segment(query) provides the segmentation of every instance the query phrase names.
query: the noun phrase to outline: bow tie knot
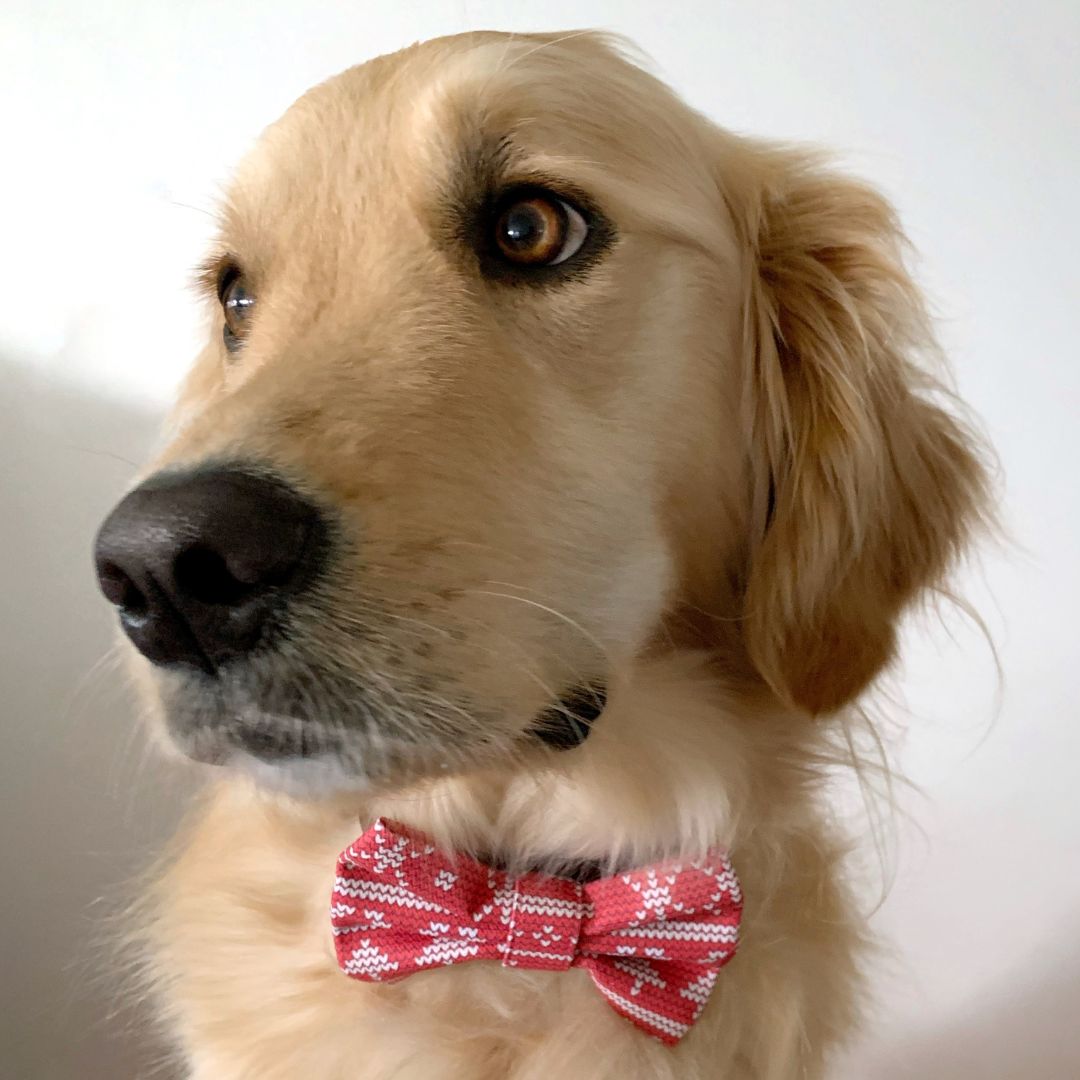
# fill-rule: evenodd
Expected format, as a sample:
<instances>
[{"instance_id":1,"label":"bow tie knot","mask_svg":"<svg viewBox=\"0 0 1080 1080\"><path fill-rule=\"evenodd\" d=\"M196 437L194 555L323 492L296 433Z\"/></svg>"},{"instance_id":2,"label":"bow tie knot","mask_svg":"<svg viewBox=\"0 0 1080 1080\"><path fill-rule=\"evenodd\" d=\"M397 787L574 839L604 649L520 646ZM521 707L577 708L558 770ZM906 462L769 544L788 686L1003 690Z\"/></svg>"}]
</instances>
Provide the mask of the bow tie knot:
<instances>
[{"instance_id":1,"label":"bow tie knot","mask_svg":"<svg viewBox=\"0 0 1080 1080\"><path fill-rule=\"evenodd\" d=\"M732 866L721 852L695 862L670 861L583 884L567 878L530 872L515 877L465 856L446 856L425 835L381 818L339 858L331 914L339 965L350 977L373 982L399 978L424 969L478 959L498 959L506 966L545 970L585 969L614 1009L648 1033L671 1045L683 1036L703 1008L720 969L735 953L743 901Z\"/></svg>"}]
</instances>

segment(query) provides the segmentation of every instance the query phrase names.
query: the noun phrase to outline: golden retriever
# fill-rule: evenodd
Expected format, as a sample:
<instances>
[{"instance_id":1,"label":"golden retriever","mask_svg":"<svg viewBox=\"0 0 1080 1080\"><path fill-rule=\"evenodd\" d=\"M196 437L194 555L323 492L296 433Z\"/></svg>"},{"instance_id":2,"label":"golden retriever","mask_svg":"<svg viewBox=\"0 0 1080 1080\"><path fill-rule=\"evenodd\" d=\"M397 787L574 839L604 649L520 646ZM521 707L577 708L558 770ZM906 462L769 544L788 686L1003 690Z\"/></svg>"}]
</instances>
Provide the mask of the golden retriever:
<instances>
[{"instance_id":1,"label":"golden retriever","mask_svg":"<svg viewBox=\"0 0 1080 1080\"><path fill-rule=\"evenodd\" d=\"M154 889L149 938L163 1014L193 1080L591 1080L819 1077L861 1013L860 959L866 936L822 790L851 706L893 659L901 614L941 582L987 505L979 447L927 367L934 343L892 210L877 194L808 153L732 135L698 115L603 36L470 34L424 43L349 70L307 93L268 131L240 167L203 275L213 329L179 400L167 448L103 526L96 553L103 591L119 607L140 690L170 744L209 767L209 792ZM328 910L337 854L383 814L426 832L448 852L480 854L510 868L606 873L725 847L744 885L743 942L687 1036L666 1047L616 1014L582 971L524 971L489 962L456 964L380 985L350 980L337 968Z\"/></svg>"}]
</instances>

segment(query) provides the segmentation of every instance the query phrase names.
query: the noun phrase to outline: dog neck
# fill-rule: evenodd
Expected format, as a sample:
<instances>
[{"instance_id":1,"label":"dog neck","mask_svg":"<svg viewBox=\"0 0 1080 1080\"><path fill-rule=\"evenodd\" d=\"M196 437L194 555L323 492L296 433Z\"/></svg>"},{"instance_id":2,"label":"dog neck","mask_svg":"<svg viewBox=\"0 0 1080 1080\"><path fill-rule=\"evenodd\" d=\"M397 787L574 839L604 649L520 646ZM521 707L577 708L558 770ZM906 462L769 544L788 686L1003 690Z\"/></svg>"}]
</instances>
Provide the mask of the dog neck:
<instances>
[{"instance_id":1,"label":"dog neck","mask_svg":"<svg viewBox=\"0 0 1080 1080\"><path fill-rule=\"evenodd\" d=\"M511 870L538 869L556 873L608 874L670 855L697 857L716 845L735 852L749 831L768 829L768 824L801 812L809 795L807 762L816 751L807 744L823 737L805 717L788 715L763 699L723 688L706 654L679 654L641 662L623 686L613 687L605 712L596 720L589 738L573 749L544 756L541 765L447 779L367 801L358 824L379 815L398 819L433 836L442 847L490 858Z\"/></svg>"}]
</instances>

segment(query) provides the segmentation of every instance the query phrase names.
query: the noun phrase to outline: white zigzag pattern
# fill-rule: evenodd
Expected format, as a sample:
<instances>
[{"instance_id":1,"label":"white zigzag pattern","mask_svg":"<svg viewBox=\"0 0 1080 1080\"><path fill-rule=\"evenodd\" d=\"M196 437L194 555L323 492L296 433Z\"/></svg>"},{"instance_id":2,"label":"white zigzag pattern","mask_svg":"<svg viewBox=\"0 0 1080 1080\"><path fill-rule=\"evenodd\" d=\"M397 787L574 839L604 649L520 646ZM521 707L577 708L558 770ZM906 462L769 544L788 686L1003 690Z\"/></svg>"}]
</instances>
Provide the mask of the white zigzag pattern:
<instances>
[{"instance_id":1,"label":"white zigzag pattern","mask_svg":"<svg viewBox=\"0 0 1080 1080\"><path fill-rule=\"evenodd\" d=\"M417 933L423 935L433 937L439 937L449 933L450 927L450 923L440 923L433 920L429 924L428 928L418 929Z\"/></svg>"},{"instance_id":2,"label":"white zigzag pattern","mask_svg":"<svg viewBox=\"0 0 1080 1080\"><path fill-rule=\"evenodd\" d=\"M420 899L402 886L382 882L364 881L355 884L339 876L335 883L335 891L343 896L386 903L428 911L436 911L448 915L450 910L441 905Z\"/></svg>"},{"instance_id":3,"label":"white zigzag pattern","mask_svg":"<svg viewBox=\"0 0 1080 1080\"><path fill-rule=\"evenodd\" d=\"M519 957L528 958L536 958L548 960L572 961L574 957L572 953L568 954L518 949L511 947L500 948L500 951L505 953L508 958L505 962L510 966L515 966L516 962L513 958Z\"/></svg>"},{"instance_id":4,"label":"white zigzag pattern","mask_svg":"<svg viewBox=\"0 0 1080 1080\"><path fill-rule=\"evenodd\" d=\"M622 1011L639 1020L656 1030L669 1035L677 1039L682 1037L689 1029L689 1025L673 1020L668 1017L645 1008L625 998L603 985L596 983L598 989Z\"/></svg>"},{"instance_id":5,"label":"white zigzag pattern","mask_svg":"<svg viewBox=\"0 0 1080 1080\"><path fill-rule=\"evenodd\" d=\"M608 932L614 936L640 937L652 939L709 942L714 941L736 943L738 938L738 929L733 927L703 923L678 923L665 926L649 926L638 928L617 928Z\"/></svg>"},{"instance_id":6,"label":"white zigzag pattern","mask_svg":"<svg viewBox=\"0 0 1080 1080\"><path fill-rule=\"evenodd\" d=\"M731 900L737 903L742 900L741 889L733 870L726 869L712 875L718 887L718 892L710 898L711 902L716 902L722 899L724 893L729 893Z\"/></svg>"},{"instance_id":7,"label":"white zigzag pattern","mask_svg":"<svg viewBox=\"0 0 1080 1080\"><path fill-rule=\"evenodd\" d=\"M692 984L679 991L680 996L695 1003L699 1013L707 1001L714 987L717 977L717 973L713 972L701 976Z\"/></svg>"},{"instance_id":8,"label":"white zigzag pattern","mask_svg":"<svg viewBox=\"0 0 1080 1080\"><path fill-rule=\"evenodd\" d=\"M346 915L356 914L357 910L354 906L338 903L333 903L330 910L331 917L337 918Z\"/></svg>"},{"instance_id":9,"label":"white zigzag pattern","mask_svg":"<svg viewBox=\"0 0 1080 1080\"><path fill-rule=\"evenodd\" d=\"M515 907L526 914L563 916L573 918L586 917L589 913L591 906L580 902L551 898L519 895Z\"/></svg>"},{"instance_id":10,"label":"white zigzag pattern","mask_svg":"<svg viewBox=\"0 0 1080 1080\"><path fill-rule=\"evenodd\" d=\"M639 990L641 985L648 984L659 989L666 989L668 984L656 971L649 962L639 958L636 963L632 961L612 959L612 966L621 971L634 977L636 986L633 992L635 993Z\"/></svg>"},{"instance_id":11,"label":"white zigzag pattern","mask_svg":"<svg viewBox=\"0 0 1080 1080\"><path fill-rule=\"evenodd\" d=\"M704 957L703 962L707 964L716 964L729 958L733 955L734 950L734 946L731 948L723 948L711 951Z\"/></svg>"},{"instance_id":12,"label":"white zigzag pattern","mask_svg":"<svg viewBox=\"0 0 1080 1080\"><path fill-rule=\"evenodd\" d=\"M650 912L654 912L654 917L660 920L666 919L668 910L674 904L669 886L676 882L676 874L666 874L661 878L655 870L649 869L647 873L645 882L628 882L632 890L640 895L643 910L637 911L634 916L639 921L647 918Z\"/></svg>"},{"instance_id":13,"label":"white zigzag pattern","mask_svg":"<svg viewBox=\"0 0 1080 1080\"><path fill-rule=\"evenodd\" d=\"M440 941L436 941L424 947L421 955L416 957L414 961L416 966L436 964L450 965L461 959L476 956L479 951L479 946L474 943L468 943L452 939L445 939Z\"/></svg>"},{"instance_id":14,"label":"white zigzag pattern","mask_svg":"<svg viewBox=\"0 0 1080 1080\"><path fill-rule=\"evenodd\" d=\"M359 947L353 951L352 958L346 961L344 965L345 972L349 974L357 974L381 982L382 974L398 970L398 962L390 960L389 955L371 944L370 939L365 938L360 940Z\"/></svg>"}]
</instances>

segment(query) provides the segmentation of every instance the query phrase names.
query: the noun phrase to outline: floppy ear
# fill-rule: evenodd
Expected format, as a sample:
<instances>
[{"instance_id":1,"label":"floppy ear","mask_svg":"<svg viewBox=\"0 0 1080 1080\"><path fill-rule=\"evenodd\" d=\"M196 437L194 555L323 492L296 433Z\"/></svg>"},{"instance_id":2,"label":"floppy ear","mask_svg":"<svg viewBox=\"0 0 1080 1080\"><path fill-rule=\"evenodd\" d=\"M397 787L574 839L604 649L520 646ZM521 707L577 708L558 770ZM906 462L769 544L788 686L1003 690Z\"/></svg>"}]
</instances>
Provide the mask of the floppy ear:
<instances>
[{"instance_id":1,"label":"floppy ear","mask_svg":"<svg viewBox=\"0 0 1080 1080\"><path fill-rule=\"evenodd\" d=\"M746 353L749 361L746 400L750 428L756 528L745 591L744 624L750 659L780 698L812 713L831 712L851 700L884 668L894 654L898 616L920 592L937 585L983 510L985 477L973 435L939 404L943 390L917 363L934 347L920 295L902 263L902 238L893 211L875 191L824 170L813 157L754 146L750 164L728 196L753 255L747 266Z\"/></svg>"}]
</instances>

